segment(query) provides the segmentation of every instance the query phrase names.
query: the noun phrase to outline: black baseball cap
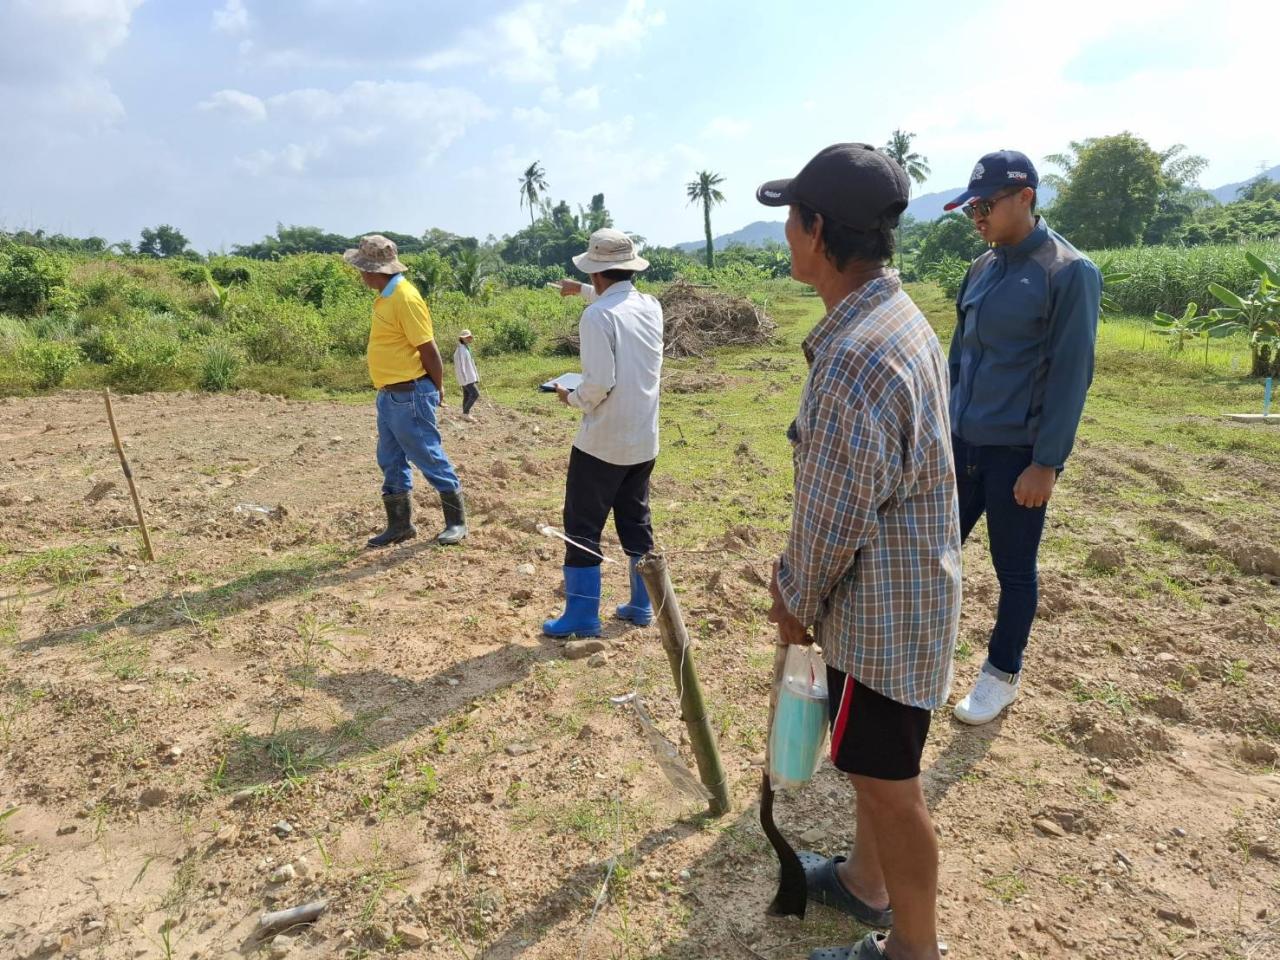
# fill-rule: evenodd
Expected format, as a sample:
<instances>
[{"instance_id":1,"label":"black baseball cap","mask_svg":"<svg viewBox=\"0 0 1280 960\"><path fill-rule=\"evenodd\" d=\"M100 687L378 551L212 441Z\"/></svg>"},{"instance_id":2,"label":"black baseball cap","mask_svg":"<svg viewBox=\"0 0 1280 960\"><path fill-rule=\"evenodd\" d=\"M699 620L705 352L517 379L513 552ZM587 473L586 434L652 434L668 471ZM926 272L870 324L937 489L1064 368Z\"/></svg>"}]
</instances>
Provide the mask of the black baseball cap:
<instances>
[{"instance_id":1,"label":"black baseball cap","mask_svg":"<svg viewBox=\"0 0 1280 960\"><path fill-rule=\"evenodd\" d=\"M803 204L831 220L857 230L873 230L887 221L895 225L909 202L909 183L905 171L888 155L867 143L838 143L825 148L812 158L794 178L769 181L757 188L757 201L768 206Z\"/></svg>"},{"instance_id":2,"label":"black baseball cap","mask_svg":"<svg viewBox=\"0 0 1280 960\"><path fill-rule=\"evenodd\" d=\"M961 195L944 206L944 210L950 211L978 199L989 199L997 193L1010 187L1022 188L1027 187L1038 189L1038 174L1031 160L1022 152L1011 150L1002 150L984 155L975 166L971 175L968 187Z\"/></svg>"}]
</instances>

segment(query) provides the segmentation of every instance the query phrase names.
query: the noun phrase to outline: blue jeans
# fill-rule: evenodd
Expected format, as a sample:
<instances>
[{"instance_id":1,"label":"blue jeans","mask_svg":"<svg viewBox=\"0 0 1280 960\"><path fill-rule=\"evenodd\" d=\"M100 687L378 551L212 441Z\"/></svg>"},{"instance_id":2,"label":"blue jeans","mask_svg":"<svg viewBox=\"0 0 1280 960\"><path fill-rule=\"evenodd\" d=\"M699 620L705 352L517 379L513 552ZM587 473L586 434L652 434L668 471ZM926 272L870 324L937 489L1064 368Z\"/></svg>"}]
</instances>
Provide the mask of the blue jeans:
<instances>
[{"instance_id":1,"label":"blue jeans","mask_svg":"<svg viewBox=\"0 0 1280 960\"><path fill-rule=\"evenodd\" d=\"M412 488L411 463L417 466L437 491L450 492L460 489L460 482L443 448L435 413L439 398L435 385L426 377L416 383L412 391L378 390L376 401L378 437L377 461L384 474L383 495L409 492Z\"/></svg>"},{"instance_id":2,"label":"blue jeans","mask_svg":"<svg viewBox=\"0 0 1280 960\"><path fill-rule=\"evenodd\" d=\"M962 540L966 539L981 516L986 513L990 552L1000 588L996 620L988 645L988 663L1008 675L1020 672L1038 602L1038 581L1037 558L1046 516L1046 508L1025 508L1014 501L1013 490L1019 476L1032 462L1032 447L972 446L954 435L953 440Z\"/></svg>"}]
</instances>

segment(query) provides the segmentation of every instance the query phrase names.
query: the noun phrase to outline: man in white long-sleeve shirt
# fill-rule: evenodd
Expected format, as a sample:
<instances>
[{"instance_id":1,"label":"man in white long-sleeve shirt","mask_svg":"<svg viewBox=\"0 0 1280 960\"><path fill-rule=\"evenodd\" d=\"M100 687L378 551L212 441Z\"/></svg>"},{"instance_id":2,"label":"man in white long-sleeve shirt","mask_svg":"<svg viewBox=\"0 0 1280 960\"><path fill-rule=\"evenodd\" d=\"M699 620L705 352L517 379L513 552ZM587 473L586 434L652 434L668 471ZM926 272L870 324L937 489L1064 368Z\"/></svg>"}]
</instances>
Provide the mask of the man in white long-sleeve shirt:
<instances>
[{"instance_id":1,"label":"man in white long-sleeve shirt","mask_svg":"<svg viewBox=\"0 0 1280 960\"><path fill-rule=\"evenodd\" d=\"M479 398L478 382L479 376L470 348L473 336L469 329L463 329L459 335L459 345L454 352L453 359L457 382L463 393L463 414L465 419L471 420L470 411Z\"/></svg>"},{"instance_id":2,"label":"man in white long-sleeve shirt","mask_svg":"<svg viewBox=\"0 0 1280 960\"><path fill-rule=\"evenodd\" d=\"M570 540L563 567L567 608L561 617L544 622L544 633L554 637L599 635L601 583L600 537L611 510L621 545L629 558L631 601L616 608L617 617L644 627L652 620L652 606L636 567L637 561L654 547L648 497L649 481L658 450L659 387L663 352L663 314L657 299L637 291L632 282L634 274L647 268L648 261L637 255L633 239L618 230L602 229L592 234L587 252L574 258L575 265L591 277L591 296L579 324L582 383L574 390L556 388L561 401L582 411L582 422L570 455L564 510L564 530ZM570 282L563 283L561 293L570 293Z\"/></svg>"}]
</instances>

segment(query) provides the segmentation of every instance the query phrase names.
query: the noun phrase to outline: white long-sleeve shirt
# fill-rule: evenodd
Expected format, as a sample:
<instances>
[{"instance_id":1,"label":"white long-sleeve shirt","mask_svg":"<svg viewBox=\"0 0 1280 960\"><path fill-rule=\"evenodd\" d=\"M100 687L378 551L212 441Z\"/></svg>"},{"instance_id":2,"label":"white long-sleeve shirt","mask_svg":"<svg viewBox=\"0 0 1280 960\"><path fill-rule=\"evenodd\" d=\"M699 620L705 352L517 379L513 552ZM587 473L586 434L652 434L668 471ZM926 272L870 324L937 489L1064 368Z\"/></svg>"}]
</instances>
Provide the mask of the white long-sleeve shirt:
<instances>
[{"instance_id":1,"label":"white long-sleeve shirt","mask_svg":"<svg viewBox=\"0 0 1280 960\"><path fill-rule=\"evenodd\" d=\"M459 387L478 382L479 378L477 369L469 347L460 342L453 356L456 377Z\"/></svg>"},{"instance_id":2,"label":"white long-sleeve shirt","mask_svg":"<svg viewBox=\"0 0 1280 960\"><path fill-rule=\"evenodd\" d=\"M583 419L574 446L592 456L616 465L634 465L657 457L659 396L663 350L663 311L656 298L639 292L630 281L616 282L584 309L579 325L580 349L583 383L569 395L569 404L583 411Z\"/></svg>"}]
</instances>

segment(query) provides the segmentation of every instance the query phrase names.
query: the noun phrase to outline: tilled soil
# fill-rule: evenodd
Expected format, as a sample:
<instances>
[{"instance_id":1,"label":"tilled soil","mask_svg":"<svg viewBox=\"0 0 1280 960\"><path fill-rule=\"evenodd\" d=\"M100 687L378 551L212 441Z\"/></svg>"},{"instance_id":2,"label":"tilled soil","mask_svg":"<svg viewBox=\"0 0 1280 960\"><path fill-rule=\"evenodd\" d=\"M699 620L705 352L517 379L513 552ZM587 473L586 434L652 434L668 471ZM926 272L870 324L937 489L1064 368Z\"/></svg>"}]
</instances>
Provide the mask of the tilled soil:
<instances>
[{"instance_id":1,"label":"tilled soil","mask_svg":"<svg viewBox=\"0 0 1280 960\"><path fill-rule=\"evenodd\" d=\"M764 578L779 538L744 525L705 545L684 542L680 522L698 498L659 470L655 510L733 790L734 810L716 821L665 781L630 709L608 699L638 689L660 730L690 759L657 630L609 625L603 655L573 660L538 627L558 607L560 546L535 526L557 522L571 425L541 404L520 412L484 405L473 424L446 407L442 432L470 497L472 534L462 548L436 548L439 506L417 478L418 540L378 553L360 549L381 522L372 408L261 397L165 395L117 398L116 412L145 502L159 560L144 563L99 396L70 393L0 403L0 871L0 957L331 956L804 958L814 946L853 941L855 925L819 906L803 921L767 919L777 865L755 821L772 650ZM937 712L926 756L926 785L942 848L941 932L953 957L1280 957L1280 692L1276 691L1280 569L1270 468L1237 456L1094 445L1081 447L1050 510L1040 610L1020 699L1000 722L970 729ZM779 825L798 847L839 853L851 838L850 789L825 765L807 789L778 799ZM978 671L997 590L980 534L969 547L955 699ZM329 904L318 922L273 941L254 936L261 913L321 899ZM607 565L607 604L621 602L626 574ZM1259 503L1247 522L1221 508L1237 495Z\"/></svg>"}]
</instances>

